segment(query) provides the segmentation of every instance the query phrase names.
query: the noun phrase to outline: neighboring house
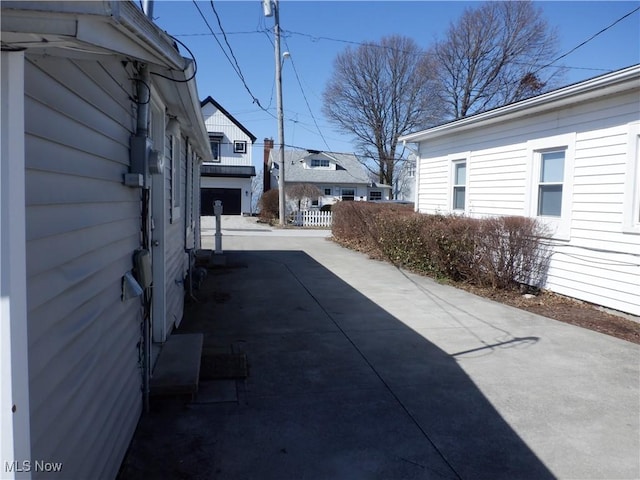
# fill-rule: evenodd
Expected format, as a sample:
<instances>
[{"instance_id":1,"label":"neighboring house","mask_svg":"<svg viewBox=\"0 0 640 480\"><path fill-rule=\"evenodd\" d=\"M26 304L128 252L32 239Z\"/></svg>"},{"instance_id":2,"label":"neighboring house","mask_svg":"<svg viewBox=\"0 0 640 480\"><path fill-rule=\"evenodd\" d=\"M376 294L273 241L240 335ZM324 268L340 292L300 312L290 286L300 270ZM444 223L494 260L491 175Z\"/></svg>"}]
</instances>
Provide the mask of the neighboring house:
<instances>
[{"instance_id":1,"label":"neighboring house","mask_svg":"<svg viewBox=\"0 0 640 480\"><path fill-rule=\"evenodd\" d=\"M325 205L331 205L338 201L363 201L388 200L391 187L373 182L369 178L365 168L354 154L327 152L311 150L285 150L284 154L285 170L285 191L288 186L296 184L311 184L316 186L322 194L319 198L311 199L311 208L320 208ZM271 188L277 188L279 175L279 150L265 151L265 158L269 158L268 165L270 176ZM265 141L265 150L271 145Z\"/></svg>"},{"instance_id":2,"label":"neighboring house","mask_svg":"<svg viewBox=\"0 0 640 480\"><path fill-rule=\"evenodd\" d=\"M418 143L417 194L416 210L426 213L458 213L473 216L518 215L538 218L553 230L553 249L546 287L555 292L640 316L640 173L640 66L636 65L470 117L401 137L399 141Z\"/></svg>"},{"instance_id":3,"label":"neighboring house","mask_svg":"<svg viewBox=\"0 0 640 480\"><path fill-rule=\"evenodd\" d=\"M183 316L185 279L191 266L188 252L200 247L198 170L201 160L210 160L208 139L200 111L192 61L181 57L172 39L150 21L134 2L2 2L0 225L1 294L0 361L2 365L0 451L3 478L115 478L142 412L150 375L152 334L155 344L164 342ZM149 248L152 260L146 269L134 269L134 255ZM35 469L35 462L61 463L59 476ZM142 284L154 282L141 296L129 274L133 273Z\"/></svg>"},{"instance_id":4,"label":"neighboring house","mask_svg":"<svg viewBox=\"0 0 640 480\"><path fill-rule=\"evenodd\" d=\"M251 213L252 207L252 177L255 177L255 168L252 164L252 146L257 138L210 96L201 102L201 108L209 138L213 161L204 163L201 168L201 214L205 216L213 215L213 203L217 200L223 201L223 214L234 214Z\"/></svg>"},{"instance_id":5,"label":"neighboring house","mask_svg":"<svg viewBox=\"0 0 640 480\"><path fill-rule=\"evenodd\" d=\"M416 158L415 154L411 153L406 160L401 163L398 169L398 175L394 182L394 198L401 201L414 202L415 200L415 186L416 180L415 176L416 172Z\"/></svg>"}]
</instances>

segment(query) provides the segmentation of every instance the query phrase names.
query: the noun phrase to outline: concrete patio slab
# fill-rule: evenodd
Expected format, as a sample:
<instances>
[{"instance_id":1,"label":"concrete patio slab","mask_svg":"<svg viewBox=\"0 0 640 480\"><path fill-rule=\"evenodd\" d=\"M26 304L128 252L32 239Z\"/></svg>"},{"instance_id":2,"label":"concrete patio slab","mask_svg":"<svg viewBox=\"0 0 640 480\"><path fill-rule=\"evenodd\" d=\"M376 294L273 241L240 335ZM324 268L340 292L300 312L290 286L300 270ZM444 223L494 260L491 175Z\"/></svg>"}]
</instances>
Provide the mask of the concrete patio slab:
<instances>
[{"instance_id":1,"label":"concrete patio slab","mask_svg":"<svg viewBox=\"0 0 640 480\"><path fill-rule=\"evenodd\" d=\"M227 348L247 355L249 376L236 382L236 401L217 403L159 405L142 419L120 476L121 480L145 477L208 479L415 479L591 479L640 478L640 346L508 307L394 268L340 247L322 237L295 237L272 232L236 233L227 237L225 269L211 270L196 305L188 306L180 331L205 333L205 348Z\"/></svg>"}]
</instances>

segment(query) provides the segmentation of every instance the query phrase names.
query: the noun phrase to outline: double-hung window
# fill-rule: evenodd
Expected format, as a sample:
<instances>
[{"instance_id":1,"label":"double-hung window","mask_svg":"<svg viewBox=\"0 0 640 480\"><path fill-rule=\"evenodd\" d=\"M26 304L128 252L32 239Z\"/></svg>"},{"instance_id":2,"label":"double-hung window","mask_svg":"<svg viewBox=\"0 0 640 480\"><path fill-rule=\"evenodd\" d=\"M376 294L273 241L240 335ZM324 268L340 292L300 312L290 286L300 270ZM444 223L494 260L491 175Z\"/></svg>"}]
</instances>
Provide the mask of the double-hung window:
<instances>
[{"instance_id":1,"label":"double-hung window","mask_svg":"<svg viewBox=\"0 0 640 480\"><path fill-rule=\"evenodd\" d=\"M453 176L452 207L453 210L465 210L466 198L466 188L467 166L466 161L453 161Z\"/></svg>"},{"instance_id":2,"label":"double-hung window","mask_svg":"<svg viewBox=\"0 0 640 480\"><path fill-rule=\"evenodd\" d=\"M571 236L572 201L573 195L573 166L575 153L576 133L569 133L529 140L527 144L527 194L525 198L525 211L529 216L539 218L548 228L554 239L559 240L570 240Z\"/></svg>"},{"instance_id":3,"label":"double-hung window","mask_svg":"<svg viewBox=\"0 0 640 480\"><path fill-rule=\"evenodd\" d=\"M563 184L564 180L565 149L559 150L540 152L540 171L538 189L537 216L561 217L562 213Z\"/></svg>"}]
</instances>

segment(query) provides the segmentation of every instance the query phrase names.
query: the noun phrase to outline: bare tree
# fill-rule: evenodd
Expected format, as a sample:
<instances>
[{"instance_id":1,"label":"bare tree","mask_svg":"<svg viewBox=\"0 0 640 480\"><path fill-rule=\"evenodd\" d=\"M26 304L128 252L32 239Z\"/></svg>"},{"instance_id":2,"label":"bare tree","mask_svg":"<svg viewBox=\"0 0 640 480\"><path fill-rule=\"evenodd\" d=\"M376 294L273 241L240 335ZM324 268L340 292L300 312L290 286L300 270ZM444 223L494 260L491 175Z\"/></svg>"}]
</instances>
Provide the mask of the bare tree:
<instances>
[{"instance_id":1,"label":"bare tree","mask_svg":"<svg viewBox=\"0 0 640 480\"><path fill-rule=\"evenodd\" d=\"M456 23L451 24L444 40L436 43L432 52L438 64L438 76L444 102L447 106L448 116L458 119L540 93L551 86L549 82L560 70L548 66L557 54L557 36L544 19L540 8L536 8L530 0L518 1L490 2L473 9L467 9Z\"/></svg>"},{"instance_id":2,"label":"bare tree","mask_svg":"<svg viewBox=\"0 0 640 480\"><path fill-rule=\"evenodd\" d=\"M293 200L297 202L297 206L299 211L301 208L301 204L303 200L312 199L316 199L322 195L321 190L316 186L312 184L304 183L299 183L287 186L285 192L288 197Z\"/></svg>"},{"instance_id":3,"label":"bare tree","mask_svg":"<svg viewBox=\"0 0 640 480\"><path fill-rule=\"evenodd\" d=\"M422 51L412 39L399 36L384 37L379 43L368 43L355 48L348 48L335 59L333 73L323 93L324 103L323 112L330 121L343 130L353 134L358 149L363 158L362 162L382 183L393 185L395 168L400 160L396 150L398 136L435 124L440 117L439 101L434 88L434 70L431 59Z\"/></svg>"}]
</instances>

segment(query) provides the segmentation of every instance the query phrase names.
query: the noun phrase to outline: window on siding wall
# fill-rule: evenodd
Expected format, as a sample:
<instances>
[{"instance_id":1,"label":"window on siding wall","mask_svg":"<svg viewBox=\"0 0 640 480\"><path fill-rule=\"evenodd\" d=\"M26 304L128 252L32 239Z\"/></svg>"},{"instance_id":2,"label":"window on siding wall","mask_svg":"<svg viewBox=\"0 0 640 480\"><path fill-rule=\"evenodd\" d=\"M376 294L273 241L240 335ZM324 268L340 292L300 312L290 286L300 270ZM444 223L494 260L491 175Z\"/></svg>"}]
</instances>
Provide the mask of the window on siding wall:
<instances>
[{"instance_id":1,"label":"window on siding wall","mask_svg":"<svg viewBox=\"0 0 640 480\"><path fill-rule=\"evenodd\" d=\"M380 191L371 191L369 194L369 200L373 201L376 200L382 200L382 192Z\"/></svg>"},{"instance_id":2,"label":"window on siding wall","mask_svg":"<svg viewBox=\"0 0 640 480\"><path fill-rule=\"evenodd\" d=\"M247 142L245 141L236 141L238 140L234 141L234 153L239 153L243 154L247 152Z\"/></svg>"},{"instance_id":3,"label":"window on siding wall","mask_svg":"<svg viewBox=\"0 0 640 480\"><path fill-rule=\"evenodd\" d=\"M170 220L172 224L180 218L181 192L181 177L180 158L181 154L179 137L168 133L166 140L167 156L170 166L170 184Z\"/></svg>"},{"instance_id":4,"label":"window on siding wall","mask_svg":"<svg viewBox=\"0 0 640 480\"><path fill-rule=\"evenodd\" d=\"M407 177L415 177L416 173L416 162L411 160L407 160L406 167Z\"/></svg>"},{"instance_id":5,"label":"window on siding wall","mask_svg":"<svg viewBox=\"0 0 640 480\"><path fill-rule=\"evenodd\" d=\"M349 188L343 188L341 191L342 200L345 201L354 201L355 197L355 189Z\"/></svg>"},{"instance_id":6,"label":"window on siding wall","mask_svg":"<svg viewBox=\"0 0 640 480\"><path fill-rule=\"evenodd\" d=\"M537 207L537 216L561 217L562 213L562 203L564 174L565 150L558 150L554 151L539 152L540 173L539 177Z\"/></svg>"},{"instance_id":7,"label":"window on siding wall","mask_svg":"<svg viewBox=\"0 0 640 480\"><path fill-rule=\"evenodd\" d=\"M465 210L466 194L466 176L467 165L466 161L457 161L453 163L453 180L452 203L453 210Z\"/></svg>"},{"instance_id":8,"label":"window on siding wall","mask_svg":"<svg viewBox=\"0 0 640 480\"><path fill-rule=\"evenodd\" d=\"M212 154L213 160L215 162L220 162L220 143L221 143L219 138L214 138L210 137L210 146Z\"/></svg>"},{"instance_id":9,"label":"window on siding wall","mask_svg":"<svg viewBox=\"0 0 640 480\"><path fill-rule=\"evenodd\" d=\"M333 195L332 194L332 189L330 188L324 188L324 195L327 196Z\"/></svg>"},{"instance_id":10,"label":"window on siding wall","mask_svg":"<svg viewBox=\"0 0 640 480\"><path fill-rule=\"evenodd\" d=\"M623 209L623 231L626 233L640 234L640 123L637 123L628 125L628 135L627 164L625 182L625 191Z\"/></svg>"}]
</instances>

